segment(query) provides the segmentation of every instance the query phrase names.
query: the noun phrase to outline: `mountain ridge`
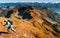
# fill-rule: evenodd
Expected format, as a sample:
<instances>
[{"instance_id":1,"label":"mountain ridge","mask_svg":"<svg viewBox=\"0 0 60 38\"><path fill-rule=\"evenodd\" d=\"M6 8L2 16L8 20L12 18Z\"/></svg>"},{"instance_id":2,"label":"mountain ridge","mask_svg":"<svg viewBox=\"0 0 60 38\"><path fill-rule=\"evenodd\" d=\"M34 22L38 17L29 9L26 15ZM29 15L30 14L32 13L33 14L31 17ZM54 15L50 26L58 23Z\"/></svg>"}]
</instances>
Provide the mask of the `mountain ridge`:
<instances>
[{"instance_id":1,"label":"mountain ridge","mask_svg":"<svg viewBox=\"0 0 60 38\"><path fill-rule=\"evenodd\" d=\"M4 38L12 37L12 38L60 38L60 24L57 22L53 20L50 17L48 17L48 14L51 15L52 12L48 9L41 10L36 8L32 6L27 6L26 8L24 5L23 7L17 7L16 9L10 10L8 12L5 17L5 15L0 18L0 21L2 21L2 25L1 26L4 25L5 22L4 22L4 19L11 20L13 22L13 28L16 30L16 33L12 32L10 29L11 34L5 34L3 33L1 35L0 37L3 37ZM3 30L3 32L8 31L5 29L5 31ZM7 17L9 15L9 17ZM6 28L6 27L3 27ZM9 36L7 37L7 36ZM9 14L10 14L10 15ZM54 15L53 15L54 16ZM6 18L7 17L7 18ZM2 20L3 20L3 21ZM4 22L4 23L3 22ZM2 28L3 29L3 28Z\"/></svg>"}]
</instances>

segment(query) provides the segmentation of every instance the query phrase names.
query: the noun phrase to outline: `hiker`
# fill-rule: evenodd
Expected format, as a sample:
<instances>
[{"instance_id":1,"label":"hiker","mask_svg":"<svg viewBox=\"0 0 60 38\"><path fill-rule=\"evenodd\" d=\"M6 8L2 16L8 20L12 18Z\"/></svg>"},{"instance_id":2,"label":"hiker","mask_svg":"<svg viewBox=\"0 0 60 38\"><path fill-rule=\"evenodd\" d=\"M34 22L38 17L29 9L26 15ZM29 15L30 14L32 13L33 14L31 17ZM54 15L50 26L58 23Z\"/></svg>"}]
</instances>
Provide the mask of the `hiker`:
<instances>
[{"instance_id":1,"label":"hiker","mask_svg":"<svg viewBox=\"0 0 60 38\"><path fill-rule=\"evenodd\" d=\"M7 20L5 19L6 24L5 24L7 27L8 32L10 28L14 33L16 31L11 27L13 26L11 21L9 20Z\"/></svg>"}]
</instances>

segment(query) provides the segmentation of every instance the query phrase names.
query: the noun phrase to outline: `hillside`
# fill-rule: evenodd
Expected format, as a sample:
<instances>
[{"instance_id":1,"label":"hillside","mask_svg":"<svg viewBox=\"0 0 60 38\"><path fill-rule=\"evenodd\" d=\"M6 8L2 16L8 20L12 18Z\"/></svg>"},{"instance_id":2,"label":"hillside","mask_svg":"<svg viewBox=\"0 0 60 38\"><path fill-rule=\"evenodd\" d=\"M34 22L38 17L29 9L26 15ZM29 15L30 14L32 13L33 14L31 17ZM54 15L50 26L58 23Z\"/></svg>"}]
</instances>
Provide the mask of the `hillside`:
<instances>
[{"instance_id":1,"label":"hillside","mask_svg":"<svg viewBox=\"0 0 60 38\"><path fill-rule=\"evenodd\" d=\"M12 10L8 10L7 12L9 12L7 14L2 16L1 18L0 16L0 29L1 27L0 32L1 33L0 38L60 38L60 26L59 22L58 22L54 20L47 15L49 15L53 17L55 15L52 15L52 12L48 9L40 10L32 6L23 7L25 6L21 7L18 7ZM7 28L3 25L5 24L4 19L11 20L13 23L13 27L15 30L15 32L14 32L10 29L11 34L10 32L10 34L6 33L3 32L7 32Z\"/></svg>"}]
</instances>

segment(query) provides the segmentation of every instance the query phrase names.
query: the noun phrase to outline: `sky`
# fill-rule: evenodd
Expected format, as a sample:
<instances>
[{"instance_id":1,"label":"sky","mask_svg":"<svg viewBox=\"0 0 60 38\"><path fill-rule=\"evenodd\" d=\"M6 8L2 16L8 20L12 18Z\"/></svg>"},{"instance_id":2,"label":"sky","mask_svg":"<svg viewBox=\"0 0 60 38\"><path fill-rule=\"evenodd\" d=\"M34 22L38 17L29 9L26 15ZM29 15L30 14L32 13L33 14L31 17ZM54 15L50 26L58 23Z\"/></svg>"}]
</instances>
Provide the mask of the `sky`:
<instances>
[{"instance_id":1,"label":"sky","mask_svg":"<svg viewBox=\"0 0 60 38\"><path fill-rule=\"evenodd\" d=\"M14 2L41 2L39 3L43 2L47 2L45 3L49 2L56 3L60 3L60 0L0 0L1 3L5 3Z\"/></svg>"}]
</instances>

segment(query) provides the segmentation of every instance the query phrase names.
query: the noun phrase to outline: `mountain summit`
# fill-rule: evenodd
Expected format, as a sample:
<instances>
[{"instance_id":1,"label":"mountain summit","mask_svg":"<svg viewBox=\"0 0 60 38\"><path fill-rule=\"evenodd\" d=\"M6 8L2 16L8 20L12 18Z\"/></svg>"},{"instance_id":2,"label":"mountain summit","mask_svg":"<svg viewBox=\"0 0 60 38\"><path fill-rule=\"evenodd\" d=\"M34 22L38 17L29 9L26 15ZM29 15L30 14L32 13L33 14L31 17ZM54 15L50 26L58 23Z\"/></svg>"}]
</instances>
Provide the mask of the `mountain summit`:
<instances>
[{"instance_id":1,"label":"mountain summit","mask_svg":"<svg viewBox=\"0 0 60 38\"><path fill-rule=\"evenodd\" d=\"M50 9L46 8L42 10L40 10L32 6L20 6L20 7L16 7L16 8L9 10L6 11L7 13L4 15L0 17L0 24L1 26L0 27L1 29L0 29L1 35L0 36L1 38L60 38L60 23L57 21L52 19L56 19L56 18L54 18L55 14L57 14L57 13L52 13L52 12ZM4 22L4 19L11 20L13 22L13 27L15 29L16 32L12 32L12 30L10 30L11 33L10 34L2 33L2 32L7 32L7 28L6 27L4 27L5 22ZM57 18L58 19L58 18Z\"/></svg>"}]
</instances>

